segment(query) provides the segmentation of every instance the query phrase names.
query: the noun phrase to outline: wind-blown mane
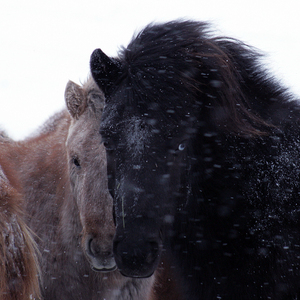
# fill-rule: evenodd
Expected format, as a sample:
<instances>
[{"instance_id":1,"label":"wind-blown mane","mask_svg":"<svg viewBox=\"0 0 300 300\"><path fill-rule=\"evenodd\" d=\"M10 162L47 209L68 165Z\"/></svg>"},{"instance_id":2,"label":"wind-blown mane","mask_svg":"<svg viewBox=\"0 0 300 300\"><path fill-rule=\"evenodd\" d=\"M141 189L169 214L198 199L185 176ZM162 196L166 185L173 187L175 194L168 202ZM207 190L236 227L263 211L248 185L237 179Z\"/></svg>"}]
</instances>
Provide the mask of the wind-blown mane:
<instances>
[{"instance_id":1,"label":"wind-blown mane","mask_svg":"<svg viewBox=\"0 0 300 300\"><path fill-rule=\"evenodd\" d=\"M199 98L204 104L203 110L207 111L208 119L213 118L217 126L233 133L245 135L260 135L269 130L277 120L267 119L271 116L264 109L270 106L276 108L276 101L283 105L293 99L285 90L262 66L260 61L261 55L257 50L235 39L215 36L209 31L209 23L185 21L167 23L163 26L150 24L134 38L127 48L123 48L119 53L119 57L114 60L117 65L120 60L120 69L114 77L112 71L108 76L98 82L108 95L110 88L124 80L132 87L128 92L127 105L148 106L157 103L163 111L174 111L174 116L178 119L184 119L182 107L192 111L199 103ZM102 72L95 69L94 72Z\"/></svg>"}]
</instances>

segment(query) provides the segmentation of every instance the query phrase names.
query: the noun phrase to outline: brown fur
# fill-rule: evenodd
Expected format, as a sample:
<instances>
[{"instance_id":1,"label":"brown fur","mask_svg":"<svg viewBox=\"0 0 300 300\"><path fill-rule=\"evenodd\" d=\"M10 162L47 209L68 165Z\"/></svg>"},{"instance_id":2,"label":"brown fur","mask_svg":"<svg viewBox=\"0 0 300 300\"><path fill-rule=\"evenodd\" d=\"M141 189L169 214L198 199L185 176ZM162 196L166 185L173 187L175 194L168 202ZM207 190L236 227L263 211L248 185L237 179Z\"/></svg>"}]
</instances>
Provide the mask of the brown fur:
<instances>
[{"instance_id":1,"label":"brown fur","mask_svg":"<svg viewBox=\"0 0 300 300\"><path fill-rule=\"evenodd\" d=\"M173 266L171 262L168 258L166 254L164 254L162 260L159 265L155 273L155 281L151 291L150 300L180 300L184 299L183 295L183 291L181 290L180 277L176 270L175 266Z\"/></svg>"},{"instance_id":2,"label":"brown fur","mask_svg":"<svg viewBox=\"0 0 300 300\"><path fill-rule=\"evenodd\" d=\"M65 95L69 113L66 109L52 117L38 133L23 141L11 143L6 153L10 163L14 168L14 172L19 175L20 180L27 204L28 224L38 237L36 241L41 254L42 283L41 288L44 299L68 299L77 300L81 299L132 300L148 299L153 280L153 276L147 279L136 279L124 277L117 271L105 273L93 271L90 265L96 266L104 264L112 264L112 241L115 229L112 217L112 199L107 189L106 158L99 131L100 122L103 106L103 95L91 79L81 87L70 82L67 86ZM87 253L90 238L97 259ZM76 168L74 164L74 158L80 162L80 168Z\"/></svg>"},{"instance_id":3,"label":"brown fur","mask_svg":"<svg viewBox=\"0 0 300 300\"><path fill-rule=\"evenodd\" d=\"M38 279L38 267L35 244L32 238L31 233L24 221L23 200L20 193L12 187L10 181L17 185L14 177L10 174L5 175L1 166L6 166L7 171L9 169L5 161L5 157L1 152L0 161L0 299L5 300L25 300L39 298L40 295ZM2 140L6 138L1 135Z\"/></svg>"}]
</instances>

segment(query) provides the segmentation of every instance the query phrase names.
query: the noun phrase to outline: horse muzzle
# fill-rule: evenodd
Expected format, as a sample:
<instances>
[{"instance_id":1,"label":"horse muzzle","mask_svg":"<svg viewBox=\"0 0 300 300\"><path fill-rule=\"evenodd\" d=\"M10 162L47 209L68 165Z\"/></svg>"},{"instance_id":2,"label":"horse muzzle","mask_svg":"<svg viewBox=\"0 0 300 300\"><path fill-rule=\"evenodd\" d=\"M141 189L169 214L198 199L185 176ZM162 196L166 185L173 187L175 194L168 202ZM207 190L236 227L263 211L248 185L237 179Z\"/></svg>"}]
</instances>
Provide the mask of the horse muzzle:
<instances>
[{"instance_id":1,"label":"horse muzzle","mask_svg":"<svg viewBox=\"0 0 300 300\"><path fill-rule=\"evenodd\" d=\"M144 278L149 277L153 274L157 267L160 261L160 257L162 249L162 245L160 241L152 240L145 240L137 239L133 241L126 239L120 240L116 239L114 242L114 248L113 246L115 260L118 268L122 275L129 277L138 278Z\"/></svg>"},{"instance_id":2,"label":"horse muzzle","mask_svg":"<svg viewBox=\"0 0 300 300\"><path fill-rule=\"evenodd\" d=\"M97 239L89 238L85 241L84 253L90 264L92 269L95 271L100 272L110 272L116 270L117 266L114 258L113 253L111 248L107 249L108 248L101 247L101 245Z\"/></svg>"}]
</instances>

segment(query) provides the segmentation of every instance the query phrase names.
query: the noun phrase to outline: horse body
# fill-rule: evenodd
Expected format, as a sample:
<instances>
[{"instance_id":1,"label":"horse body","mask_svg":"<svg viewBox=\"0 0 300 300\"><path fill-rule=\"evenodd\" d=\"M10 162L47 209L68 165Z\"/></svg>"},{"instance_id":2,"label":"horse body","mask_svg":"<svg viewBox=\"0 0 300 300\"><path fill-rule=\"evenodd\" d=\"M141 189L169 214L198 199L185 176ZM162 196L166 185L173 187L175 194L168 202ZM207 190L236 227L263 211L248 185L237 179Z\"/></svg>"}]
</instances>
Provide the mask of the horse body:
<instances>
[{"instance_id":1,"label":"horse body","mask_svg":"<svg viewBox=\"0 0 300 300\"><path fill-rule=\"evenodd\" d=\"M7 162L1 150L0 163L0 252L0 298L4 300L26 300L39 298L40 294L38 279L38 267L36 246L30 231L25 222L24 211L24 201L22 196L13 186L17 185L16 179L8 172L4 172ZM4 142L1 146L9 145L11 141L4 136L0 135Z\"/></svg>"},{"instance_id":2,"label":"horse body","mask_svg":"<svg viewBox=\"0 0 300 300\"><path fill-rule=\"evenodd\" d=\"M114 251L116 262L122 274L132 277L145 277L151 275L158 266L163 248L171 255L174 262L173 270L178 274L185 299L297 299L300 295L299 179L300 161L299 104L260 67L257 52L237 40L212 37L207 31L207 24L187 21L180 21L157 25L150 25L137 35L128 46L122 50L118 58L109 58L99 49L94 51L91 58L91 73L107 98L100 129L107 151L109 188L113 196L116 219L116 232L114 242Z\"/></svg>"},{"instance_id":3,"label":"horse body","mask_svg":"<svg viewBox=\"0 0 300 300\"><path fill-rule=\"evenodd\" d=\"M106 161L105 151L101 143L101 137L99 130L103 104L103 95L90 78L83 87L70 82L66 89L66 100L69 112L65 110L52 117L38 133L23 141L13 143L7 154L14 168L14 172L19 175L26 201L26 207L28 215L28 224L37 236L36 242L41 253L41 283L42 295L44 299L140 299L148 299L153 278L145 279L133 279L124 277L117 271L112 251L112 241L115 231L115 226L113 221L112 200L107 188Z\"/></svg>"}]
</instances>

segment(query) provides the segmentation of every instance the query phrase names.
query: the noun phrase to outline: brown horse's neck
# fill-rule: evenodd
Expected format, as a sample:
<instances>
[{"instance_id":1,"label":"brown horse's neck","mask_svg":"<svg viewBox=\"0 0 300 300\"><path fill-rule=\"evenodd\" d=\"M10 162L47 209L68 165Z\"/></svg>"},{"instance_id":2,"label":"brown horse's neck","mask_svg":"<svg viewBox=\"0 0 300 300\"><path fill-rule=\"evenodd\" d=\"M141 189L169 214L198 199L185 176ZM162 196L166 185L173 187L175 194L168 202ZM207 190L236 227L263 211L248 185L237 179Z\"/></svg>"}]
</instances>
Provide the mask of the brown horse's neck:
<instances>
[{"instance_id":1,"label":"brown horse's neck","mask_svg":"<svg viewBox=\"0 0 300 300\"><path fill-rule=\"evenodd\" d=\"M20 142L17 142L14 148L15 155L14 159L18 162L17 171L21 179L23 187L26 190L35 188L35 190L49 194L55 194L61 182L66 180L67 164L65 145L66 140L70 123L70 119L69 115L66 111L62 111L50 119L40 130L37 134Z\"/></svg>"},{"instance_id":2,"label":"brown horse's neck","mask_svg":"<svg viewBox=\"0 0 300 300\"><path fill-rule=\"evenodd\" d=\"M71 119L67 111L65 110L54 116L34 135L22 141L17 142L9 141L5 141L6 145L1 153L5 152L6 160L11 169L13 167L13 173L17 175L21 186L16 187L25 196L26 208L30 226L38 236L42 237L47 234L47 227L50 226L54 230L53 234L56 234L61 221L61 212L64 206L69 205L68 215L74 213L75 207L67 202L73 202L70 188L67 157L65 144L67 137Z\"/></svg>"}]
</instances>

